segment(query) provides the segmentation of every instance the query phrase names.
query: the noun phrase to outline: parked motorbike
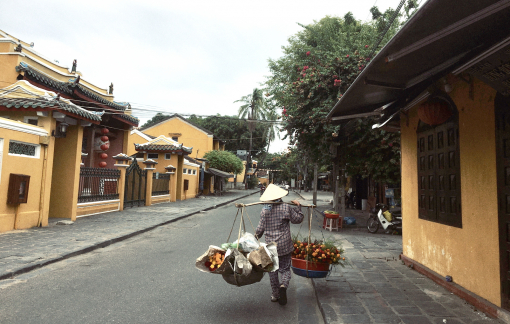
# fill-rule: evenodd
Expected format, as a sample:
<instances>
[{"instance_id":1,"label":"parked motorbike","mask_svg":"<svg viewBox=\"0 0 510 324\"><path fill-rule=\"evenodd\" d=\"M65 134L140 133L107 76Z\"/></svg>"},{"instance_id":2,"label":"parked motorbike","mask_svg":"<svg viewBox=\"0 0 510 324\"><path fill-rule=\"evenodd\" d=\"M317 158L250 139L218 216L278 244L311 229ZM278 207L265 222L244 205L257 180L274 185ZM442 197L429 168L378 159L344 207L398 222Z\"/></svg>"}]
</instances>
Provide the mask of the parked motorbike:
<instances>
[{"instance_id":1,"label":"parked motorbike","mask_svg":"<svg viewBox=\"0 0 510 324\"><path fill-rule=\"evenodd\" d=\"M260 189L260 196L262 196L266 189L266 187L265 186L261 186Z\"/></svg>"},{"instance_id":2,"label":"parked motorbike","mask_svg":"<svg viewBox=\"0 0 510 324\"><path fill-rule=\"evenodd\" d=\"M400 233L402 232L402 218L401 209L397 208L390 210L388 206L384 204L376 204L376 207L371 209L370 212L369 218L367 222L367 228L370 233L376 233L381 226L385 231L386 230L396 231Z\"/></svg>"}]
</instances>

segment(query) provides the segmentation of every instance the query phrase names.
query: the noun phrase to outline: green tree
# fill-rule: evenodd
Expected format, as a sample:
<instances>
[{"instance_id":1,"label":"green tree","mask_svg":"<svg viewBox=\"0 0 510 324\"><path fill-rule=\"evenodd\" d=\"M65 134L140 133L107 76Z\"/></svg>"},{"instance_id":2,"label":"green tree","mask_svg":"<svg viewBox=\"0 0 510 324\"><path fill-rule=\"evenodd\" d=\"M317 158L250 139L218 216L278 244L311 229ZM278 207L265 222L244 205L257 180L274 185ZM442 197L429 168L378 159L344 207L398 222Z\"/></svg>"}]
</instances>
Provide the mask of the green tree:
<instances>
[{"instance_id":1,"label":"green tree","mask_svg":"<svg viewBox=\"0 0 510 324\"><path fill-rule=\"evenodd\" d=\"M256 128L257 124L256 120L265 120L268 113L269 112L266 103L262 90L255 88L251 94L242 97L241 99L234 101L234 103L238 102L243 103L238 110L238 114L239 118L243 119L247 119L248 128L250 132L250 142L248 158L248 163L251 163L252 147L252 141L253 133Z\"/></svg>"},{"instance_id":2,"label":"green tree","mask_svg":"<svg viewBox=\"0 0 510 324\"><path fill-rule=\"evenodd\" d=\"M239 121L238 116L223 116L219 115L201 118L194 115L191 115L188 119L189 121L210 131L219 139L225 141L225 150L235 153L238 150L246 150L249 148L250 138L250 133L243 121ZM252 146L253 156L255 158L262 157L268 144L269 136L268 138L266 124L257 124L253 133Z\"/></svg>"},{"instance_id":3,"label":"green tree","mask_svg":"<svg viewBox=\"0 0 510 324\"><path fill-rule=\"evenodd\" d=\"M350 12L342 18L328 16L309 25L289 39L289 44L283 47L284 55L278 59L269 59L269 66L271 73L265 83L266 91L270 97L269 106L274 109L282 109L282 129L290 140L291 145L297 144L297 148L301 153L310 157L314 161L320 161L327 157L331 144L341 143L344 162L348 163L346 149L359 149L346 140L350 138L345 125L333 125L326 117L331 109L369 62L371 53L376 52L392 37L401 25L399 22L392 24L386 33L382 34L395 14L395 10L389 9L382 13L376 8L371 9L373 20L365 23L355 20ZM412 14L412 10L407 11L408 6L412 8L416 1L412 0L406 4L407 17ZM367 170L374 170L387 161L383 161L375 165L371 165ZM365 132L374 133L368 125L363 124ZM380 44L378 48L372 49L373 44Z\"/></svg>"},{"instance_id":4,"label":"green tree","mask_svg":"<svg viewBox=\"0 0 510 324\"><path fill-rule=\"evenodd\" d=\"M204 158L209 161L209 167L217 169L226 172L236 174L240 174L244 169L242 161L237 156L230 152L226 151L220 151L214 150L205 153Z\"/></svg>"},{"instance_id":5,"label":"green tree","mask_svg":"<svg viewBox=\"0 0 510 324\"><path fill-rule=\"evenodd\" d=\"M147 128L152 126L158 123L163 120L167 119L168 117L168 115L163 115L162 113L158 113L155 115L149 120L140 127L141 128Z\"/></svg>"}]
</instances>

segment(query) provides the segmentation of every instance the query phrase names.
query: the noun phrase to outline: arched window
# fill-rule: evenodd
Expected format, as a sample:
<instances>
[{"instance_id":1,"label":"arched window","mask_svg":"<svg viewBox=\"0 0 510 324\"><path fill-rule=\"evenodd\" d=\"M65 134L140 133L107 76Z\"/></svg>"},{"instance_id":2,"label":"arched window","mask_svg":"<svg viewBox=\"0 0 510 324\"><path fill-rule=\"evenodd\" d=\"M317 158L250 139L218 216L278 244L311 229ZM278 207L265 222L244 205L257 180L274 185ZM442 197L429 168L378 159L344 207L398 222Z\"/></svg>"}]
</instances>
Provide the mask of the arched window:
<instances>
[{"instance_id":1,"label":"arched window","mask_svg":"<svg viewBox=\"0 0 510 324\"><path fill-rule=\"evenodd\" d=\"M417 151L418 161L418 188L419 218L455 227L462 227L461 200L459 139L458 122L458 114L454 104L449 98L435 97L431 99L441 102L451 110L451 116L444 122L438 125L431 126L420 120L417 131L418 145ZM426 105L418 109L427 109Z\"/></svg>"}]
</instances>

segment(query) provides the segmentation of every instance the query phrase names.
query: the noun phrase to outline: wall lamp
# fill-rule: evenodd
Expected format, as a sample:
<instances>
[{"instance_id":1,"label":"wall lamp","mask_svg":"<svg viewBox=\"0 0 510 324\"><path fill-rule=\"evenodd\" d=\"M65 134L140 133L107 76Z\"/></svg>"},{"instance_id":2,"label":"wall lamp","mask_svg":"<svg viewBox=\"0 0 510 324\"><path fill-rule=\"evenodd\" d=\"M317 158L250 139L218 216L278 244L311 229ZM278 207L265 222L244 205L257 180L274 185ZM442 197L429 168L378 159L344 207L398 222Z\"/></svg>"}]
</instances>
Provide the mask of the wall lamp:
<instances>
[{"instance_id":1,"label":"wall lamp","mask_svg":"<svg viewBox=\"0 0 510 324\"><path fill-rule=\"evenodd\" d=\"M66 122L62 122L58 124L56 130L53 130L52 132L52 136L54 136L56 138L65 138L66 136L66 134L69 124L65 123Z\"/></svg>"}]
</instances>

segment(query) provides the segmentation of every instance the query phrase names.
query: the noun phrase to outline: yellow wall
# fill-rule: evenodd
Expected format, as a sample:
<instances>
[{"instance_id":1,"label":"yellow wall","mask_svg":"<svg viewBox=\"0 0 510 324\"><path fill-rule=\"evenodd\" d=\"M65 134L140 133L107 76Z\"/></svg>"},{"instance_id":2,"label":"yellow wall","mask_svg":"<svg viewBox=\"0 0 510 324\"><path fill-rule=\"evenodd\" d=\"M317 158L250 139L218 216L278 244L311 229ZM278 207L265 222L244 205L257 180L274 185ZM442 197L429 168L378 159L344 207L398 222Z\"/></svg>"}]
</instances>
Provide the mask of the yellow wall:
<instances>
[{"instance_id":1,"label":"yellow wall","mask_svg":"<svg viewBox=\"0 0 510 324\"><path fill-rule=\"evenodd\" d=\"M189 170L189 169L194 170L195 170L196 174L195 175L191 174L183 174L182 177L183 180L182 185L182 200L193 198L195 198L198 193L199 189L199 168L188 166L190 165L183 165L183 168ZM187 191L184 191L184 181L185 179L189 180L189 184L188 189Z\"/></svg>"},{"instance_id":2,"label":"yellow wall","mask_svg":"<svg viewBox=\"0 0 510 324\"><path fill-rule=\"evenodd\" d=\"M55 156L53 164L53 169L52 184L50 202L50 217L59 218L69 218L74 221L76 218L77 212L78 192L80 172L81 154L81 148L83 136L83 127L79 126L70 126L66 134L66 138L58 138L55 142Z\"/></svg>"},{"instance_id":3,"label":"yellow wall","mask_svg":"<svg viewBox=\"0 0 510 324\"><path fill-rule=\"evenodd\" d=\"M153 136L158 136L163 135L171 138L175 134L182 134L178 136L178 142L183 144L187 147L193 148L193 153L189 156L195 158L202 158L206 152L213 150L213 139L212 135L208 135L203 131L182 120L177 117L175 117L147 129L143 130L144 133Z\"/></svg>"},{"instance_id":4,"label":"yellow wall","mask_svg":"<svg viewBox=\"0 0 510 324\"><path fill-rule=\"evenodd\" d=\"M416 130L418 125L417 108L412 108L409 112L409 127L405 116L401 115L402 175L403 242L404 255L422 264L443 276L451 275L456 283L495 304L501 307L500 292L500 278L497 195L494 100L496 91L476 79L475 83L474 100L469 99L469 85L464 82L456 82L453 91L449 94L456 104L459 112L459 132L462 216L462 228L452 227L424 220L418 218L418 181L417 158L417 139Z\"/></svg>"},{"instance_id":5,"label":"yellow wall","mask_svg":"<svg viewBox=\"0 0 510 324\"><path fill-rule=\"evenodd\" d=\"M13 55L9 54L10 55L0 55L0 88L6 87L16 82L17 80L18 72L16 72L15 68L19 63L21 56L17 55Z\"/></svg>"},{"instance_id":6,"label":"yellow wall","mask_svg":"<svg viewBox=\"0 0 510 324\"><path fill-rule=\"evenodd\" d=\"M101 202L78 204L77 211L77 216L91 215L96 214L110 212L119 210L119 203L118 201L114 202L109 202L105 203L104 201L99 201Z\"/></svg>"},{"instance_id":7,"label":"yellow wall","mask_svg":"<svg viewBox=\"0 0 510 324\"><path fill-rule=\"evenodd\" d=\"M39 214L39 209L41 189L42 173L44 150L41 146L39 158L12 156L8 154L9 148L9 141L14 140L27 143L39 144L39 136L1 128L0 129L0 138L3 138L3 154L1 167L0 190L0 233L15 229L14 223L16 208L15 206L6 204L7 200L10 173L29 175L30 179L28 196L28 200L26 204L20 204L18 208L18 214L16 228L20 229L27 228L37 225Z\"/></svg>"},{"instance_id":8,"label":"yellow wall","mask_svg":"<svg viewBox=\"0 0 510 324\"><path fill-rule=\"evenodd\" d=\"M136 153L135 146L134 144L143 144L147 142L148 141L136 133L130 134L132 133L127 133L129 134L128 138L127 147L127 155L130 156Z\"/></svg>"}]
</instances>

